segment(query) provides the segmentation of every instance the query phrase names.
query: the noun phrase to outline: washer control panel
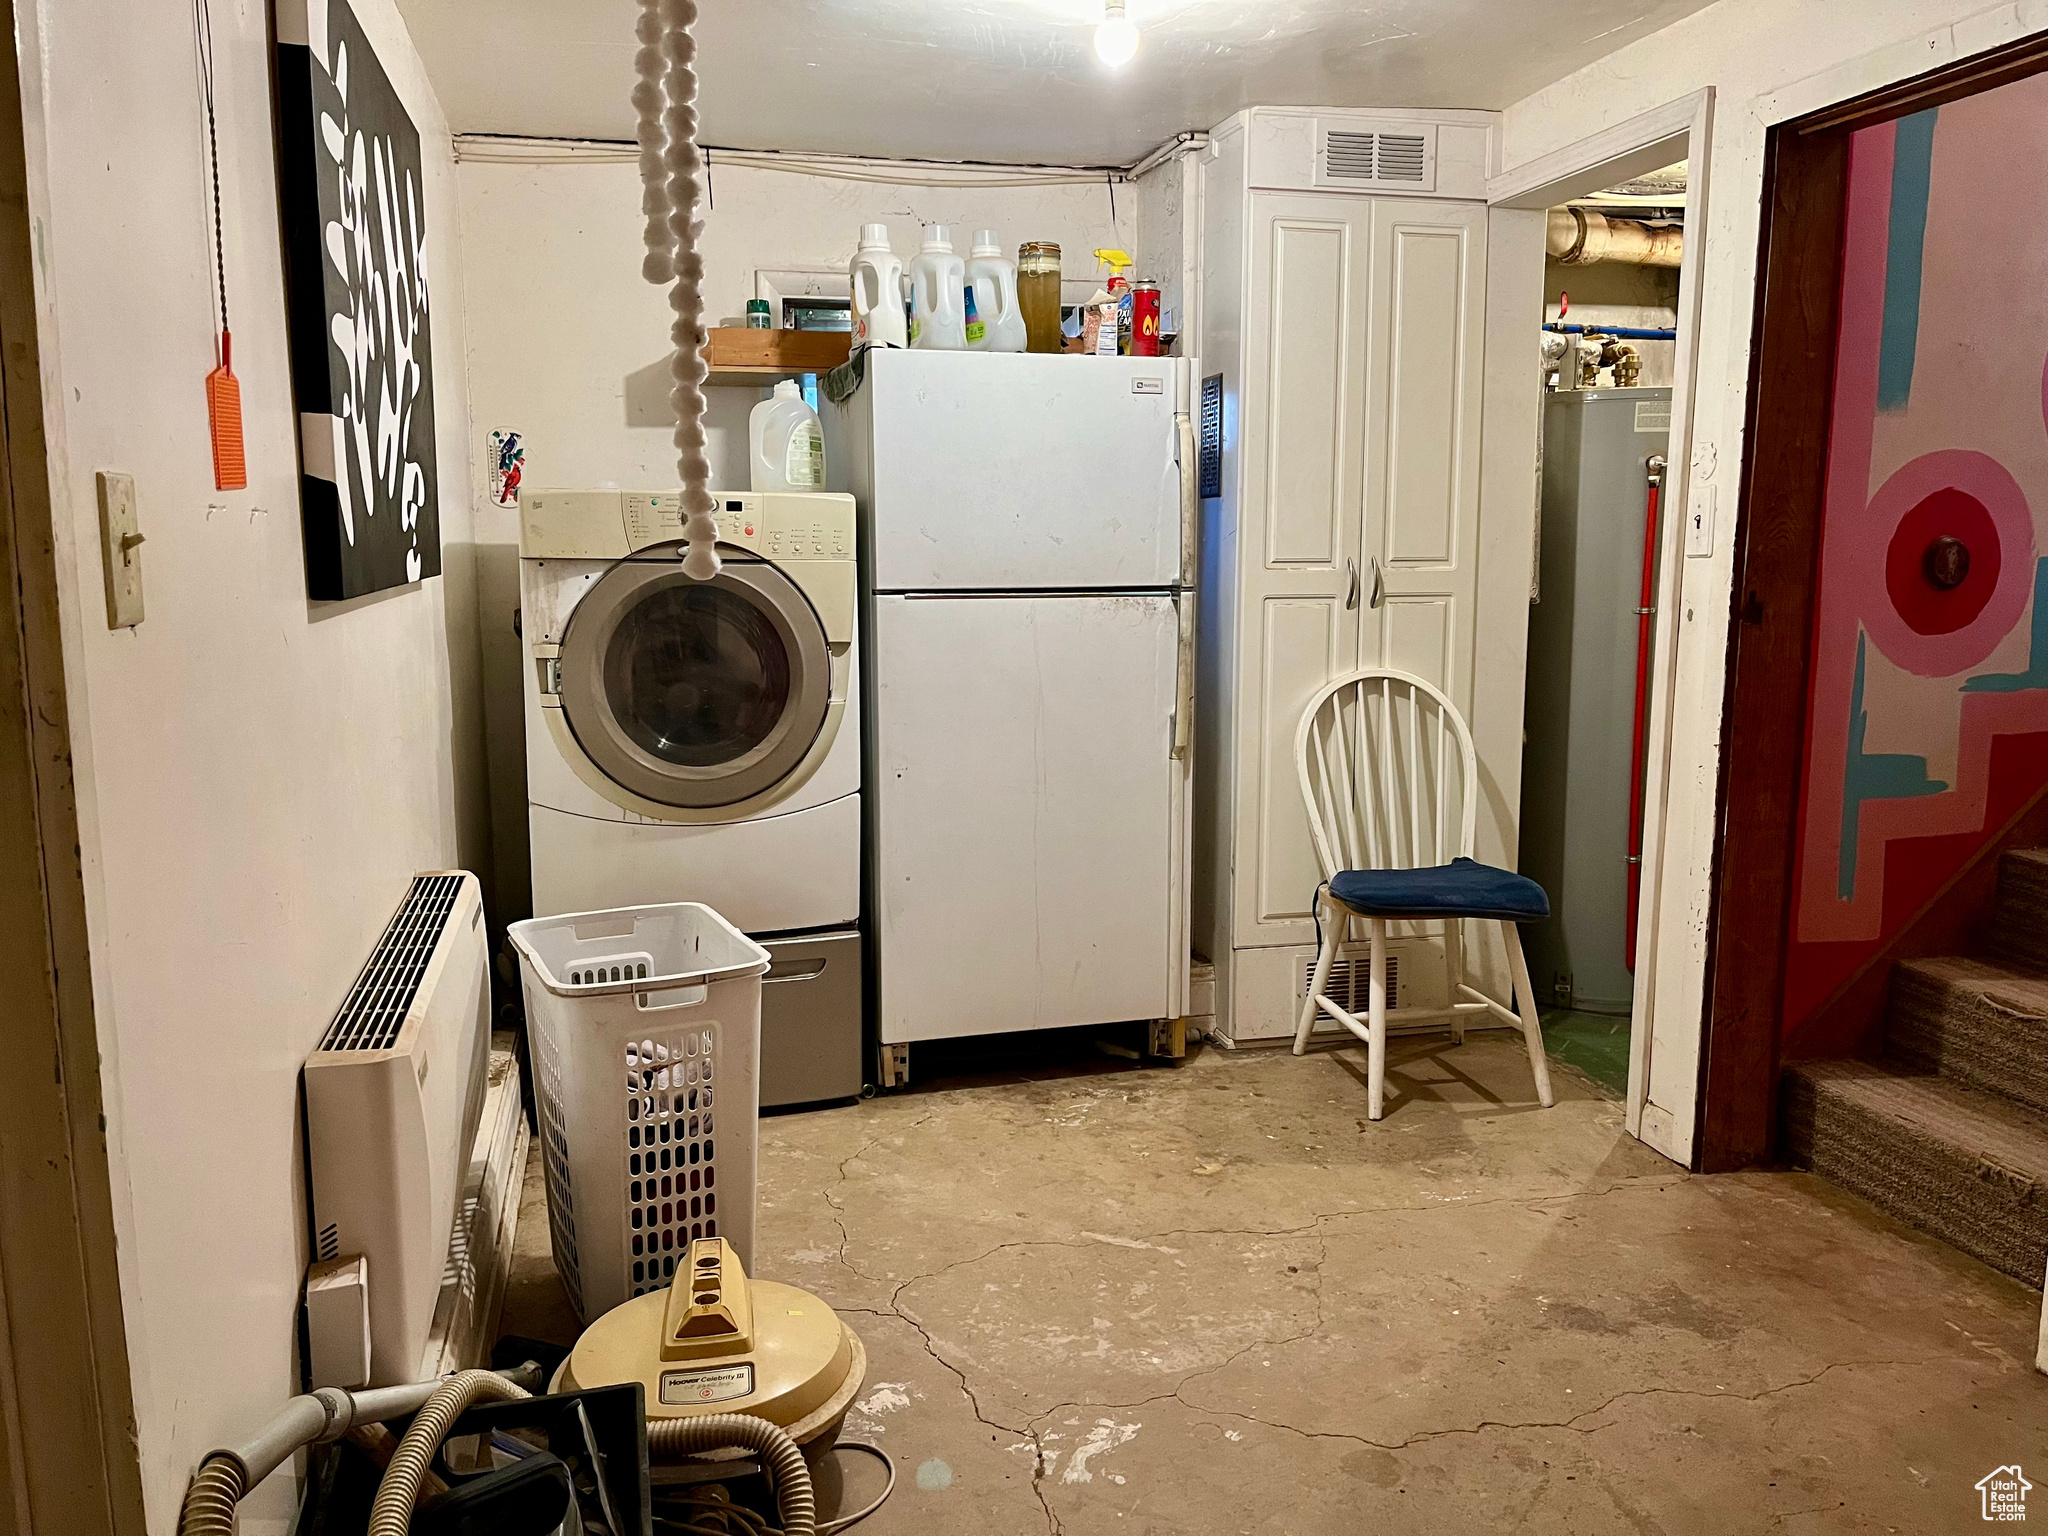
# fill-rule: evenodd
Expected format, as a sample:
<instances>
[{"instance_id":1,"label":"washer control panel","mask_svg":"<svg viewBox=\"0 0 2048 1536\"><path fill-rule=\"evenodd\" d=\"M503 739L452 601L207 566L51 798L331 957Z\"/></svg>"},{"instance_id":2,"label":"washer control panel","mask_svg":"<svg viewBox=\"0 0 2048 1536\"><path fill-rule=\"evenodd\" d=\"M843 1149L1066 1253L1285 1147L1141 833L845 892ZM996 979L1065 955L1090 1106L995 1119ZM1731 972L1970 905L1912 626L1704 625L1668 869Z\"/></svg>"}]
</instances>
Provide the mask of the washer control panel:
<instances>
[{"instance_id":1,"label":"washer control panel","mask_svg":"<svg viewBox=\"0 0 2048 1536\"><path fill-rule=\"evenodd\" d=\"M521 554L528 559L621 558L648 547L680 539L683 530L679 491L559 490L534 489L521 497ZM855 521L853 497L837 493L748 493L717 495L715 515L721 541L779 562L852 561L855 551Z\"/></svg>"}]
</instances>

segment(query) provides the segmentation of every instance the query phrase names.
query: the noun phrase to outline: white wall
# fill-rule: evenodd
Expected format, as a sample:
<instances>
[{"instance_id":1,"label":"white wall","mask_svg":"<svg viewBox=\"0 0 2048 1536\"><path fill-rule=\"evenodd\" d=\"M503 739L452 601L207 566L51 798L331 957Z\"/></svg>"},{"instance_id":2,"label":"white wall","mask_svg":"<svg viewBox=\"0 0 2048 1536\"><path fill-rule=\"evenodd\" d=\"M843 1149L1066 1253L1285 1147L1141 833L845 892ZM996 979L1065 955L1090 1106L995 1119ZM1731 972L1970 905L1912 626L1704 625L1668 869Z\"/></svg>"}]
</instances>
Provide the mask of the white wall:
<instances>
[{"instance_id":1,"label":"white wall","mask_svg":"<svg viewBox=\"0 0 2048 1536\"><path fill-rule=\"evenodd\" d=\"M1723 0L1518 102L1504 114L1504 161L1509 170L1710 85L1716 92L1705 218L1689 219L1688 239L1704 239L1692 486L1716 488L1720 524L1712 557L1684 562L1664 869L1659 889L1652 1070L1696 1052L1705 987L1707 934L1732 570L1731 530L1739 491L1765 139L1769 126L2048 27L2048 0L2021 0L1988 8L1970 0ZM1673 1084L1662 1097L1653 1076L1652 1101L1690 1106L1691 1088ZM1697 145L1690 151L1697 188L1701 157ZM1676 1127L1689 1146L1690 1124Z\"/></svg>"},{"instance_id":2,"label":"white wall","mask_svg":"<svg viewBox=\"0 0 2048 1536\"><path fill-rule=\"evenodd\" d=\"M668 395L669 309L665 291L642 280L643 223L636 165L592 160L536 166L466 161L460 166L472 432L464 451L481 467L486 433L506 427L527 435L526 485L674 485L676 473ZM887 221L893 247L907 261L919 247L923 223L947 223L962 254L977 228L993 227L1007 250L1030 238L1057 241L1069 280L1094 273L1093 248L1135 244L1139 196L1128 184L1115 187L1115 223L1107 184L961 189L863 183L714 162L704 238L706 311L717 324L742 315L759 270L823 269L843 276L862 222ZM518 604L516 513L492 507L479 478L476 511L494 825L504 915L524 912L527 863L520 647L510 625ZM762 394L754 389L715 389L708 424L714 483L744 487L746 417Z\"/></svg>"},{"instance_id":3,"label":"white wall","mask_svg":"<svg viewBox=\"0 0 2048 1536\"><path fill-rule=\"evenodd\" d=\"M70 695L119 1251L138 1440L151 1529L167 1536L198 1456L250 1435L299 1384L294 1319L307 1252L298 1130L298 1071L417 868L488 865L470 522L456 186L446 127L390 0L355 0L357 12L422 134L432 283L444 576L347 606L308 604L301 547L294 407L289 389L271 109L268 7L257 0L213 0L230 311L245 409L249 489L213 490L202 377L214 363L203 132L189 6L154 0L33 0L22 18L36 222ZM131 471L138 484L147 618L135 631L106 629L93 473ZM291 1508L290 1476L280 1474L248 1504L244 1530L279 1529Z\"/></svg>"}]
</instances>

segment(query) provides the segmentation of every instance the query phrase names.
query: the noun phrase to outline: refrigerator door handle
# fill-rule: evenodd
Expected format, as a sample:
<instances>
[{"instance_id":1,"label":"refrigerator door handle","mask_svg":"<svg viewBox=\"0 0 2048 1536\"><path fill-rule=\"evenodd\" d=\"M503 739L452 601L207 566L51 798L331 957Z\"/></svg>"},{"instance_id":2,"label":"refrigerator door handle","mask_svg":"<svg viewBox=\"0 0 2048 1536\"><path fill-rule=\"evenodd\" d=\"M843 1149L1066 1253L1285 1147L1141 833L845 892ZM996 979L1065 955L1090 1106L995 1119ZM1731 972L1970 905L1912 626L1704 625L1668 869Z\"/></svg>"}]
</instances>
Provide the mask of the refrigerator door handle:
<instances>
[{"instance_id":1,"label":"refrigerator door handle","mask_svg":"<svg viewBox=\"0 0 2048 1536\"><path fill-rule=\"evenodd\" d=\"M1200 503L1199 488L1199 457L1195 430L1190 413L1184 409L1175 412L1176 458L1179 475L1181 535L1179 586L1193 588L1197 581L1197 541Z\"/></svg>"},{"instance_id":2,"label":"refrigerator door handle","mask_svg":"<svg viewBox=\"0 0 2048 1536\"><path fill-rule=\"evenodd\" d=\"M1178 597L1178 630L1175 704L1170 759L1186 764L1190 751L1195 689L1195 591L1187 588Z\"/></svg>"},{"instance_id":3,"label":"refrigerator door handle","mask_svg":"<svg viewBox=\"0 0 2048 1536\"><path fill-rule=\"evenodd\" d=\"M1171 755L1172 760L1186 763L1190 750L1195 684L1194 669L1198 523L1200 504L1197 440L1186 394L1187 369L1184 362L1179 366L1180 397L1175 414L1176 445L1181 507L1181 533L1179 619L1176 698Z\"/></svg>"}]
</instances>

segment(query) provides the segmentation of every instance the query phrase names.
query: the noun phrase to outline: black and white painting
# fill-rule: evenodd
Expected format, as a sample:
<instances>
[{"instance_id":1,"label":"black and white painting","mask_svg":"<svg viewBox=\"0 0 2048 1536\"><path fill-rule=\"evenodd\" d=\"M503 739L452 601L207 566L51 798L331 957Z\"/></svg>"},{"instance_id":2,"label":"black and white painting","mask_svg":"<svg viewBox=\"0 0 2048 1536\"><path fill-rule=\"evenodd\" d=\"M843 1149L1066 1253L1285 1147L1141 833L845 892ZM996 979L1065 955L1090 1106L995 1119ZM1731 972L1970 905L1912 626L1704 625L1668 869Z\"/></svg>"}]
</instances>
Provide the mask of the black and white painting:
<instances>
[{"instance_id":1,"label":"black and white painting","mask_svg":"<svg viewBox=\"0 0 2048 1536\"><path fill-rule=\"evenodd\" d=\"M279 50L280 186L287 257L293 385L301 426L303 519L308 589L314 599L347 599L439 575L440 568L429 292L420 138L346 0L275 0Z\"/></svg>"}]
</instances>

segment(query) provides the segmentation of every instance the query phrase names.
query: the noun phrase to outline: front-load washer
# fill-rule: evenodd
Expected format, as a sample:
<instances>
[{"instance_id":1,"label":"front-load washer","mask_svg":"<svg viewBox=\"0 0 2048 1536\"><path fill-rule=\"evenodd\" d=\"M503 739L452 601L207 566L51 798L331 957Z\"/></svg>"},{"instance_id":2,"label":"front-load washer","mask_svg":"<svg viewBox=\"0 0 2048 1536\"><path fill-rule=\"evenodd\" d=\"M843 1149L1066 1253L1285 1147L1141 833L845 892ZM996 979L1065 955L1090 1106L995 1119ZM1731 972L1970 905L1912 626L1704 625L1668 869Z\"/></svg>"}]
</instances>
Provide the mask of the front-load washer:
<instances>
[{"instance_id":1,"label":"front-load washer","mask_svg":"<svg viewBox=\"0 0 2048 1536\"><path fill-rule=\"evenodd\" d=\"M716 502L722 572L706 582L683 574L679 493L533 489L521 496L521 619L528 664L524 683L533 897L537 916L685 900L706 902L777 955L763 994L762 1099L767 1104L852 1096L861 1091L860 777L854 501L843 494L721 494Z\"/></svg>"}]
</instances>

